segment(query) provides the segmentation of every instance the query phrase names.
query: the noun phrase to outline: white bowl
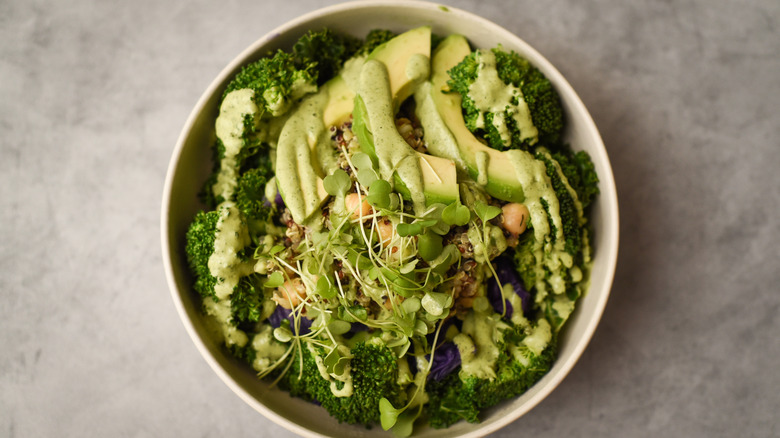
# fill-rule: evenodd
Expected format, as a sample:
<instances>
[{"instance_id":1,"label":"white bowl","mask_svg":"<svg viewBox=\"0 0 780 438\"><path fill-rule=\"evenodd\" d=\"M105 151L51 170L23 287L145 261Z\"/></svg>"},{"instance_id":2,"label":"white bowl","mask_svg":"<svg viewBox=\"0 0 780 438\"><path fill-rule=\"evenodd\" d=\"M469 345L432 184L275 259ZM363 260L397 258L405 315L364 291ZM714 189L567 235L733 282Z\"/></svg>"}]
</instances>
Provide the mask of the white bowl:
<instances>
[{"instance_id":1,"label":"white bowl","mask_svg":"<svg viewBox=\"0 0 780 438\"><path fill-rule=\"evenodd\" d=\"M545 58L521 39L490 21L457 9L419 1L374 1L346 3L318 10L288 22L261 38L233 60L219 75L204 93L187 120L173 152L165 184L162 207L162 250L169 287L181 319L199 351L219 377L244 401L273 421L303 436L371 437L392 435L377 426L372 429L338 423L323 409L289 395L257 379L252 369L225 354L218 344L208 335L197 295L192 289L184 251L186 230L196 211L202 208L196 196L212 167L210 148L214 140L214 123L218 113L218 102L223 89L241 66L262 56L270 50L287 49L307 30L327 27L362 37L371 29L387 28L398 32L422 25L431 25L435 34L463 33L475 47L489 48L501 44L527 58L549 78L561 96L567 122L566 140L577 150L585 150L590 154L600 179L600 193L591 208L591 222L593 229L594 262L589 292L579 302L575 312L567 323L559 343L559 355L551 370L526 393L483 412L479 425L460 422L447 429L416 428L414 437L482 436L495 431L522 416L548 395L570 371L588 344L600 319L609 295L617 259L618 237L618 210L613 175L604 145L592 118L571 86Z\"/></svg>"}]
</instances>

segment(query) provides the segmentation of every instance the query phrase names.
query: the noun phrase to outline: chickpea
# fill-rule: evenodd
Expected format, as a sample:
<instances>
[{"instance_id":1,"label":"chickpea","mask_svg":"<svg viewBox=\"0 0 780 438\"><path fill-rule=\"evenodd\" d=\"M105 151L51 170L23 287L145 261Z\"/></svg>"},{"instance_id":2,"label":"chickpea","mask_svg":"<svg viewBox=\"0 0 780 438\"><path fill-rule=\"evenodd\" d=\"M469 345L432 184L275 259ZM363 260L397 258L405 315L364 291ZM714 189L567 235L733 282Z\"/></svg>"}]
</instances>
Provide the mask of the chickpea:
<instances>
[{"instance_id":1,"label":"chickpea","mask_svg":"<svg viewBox=\"0 0 780 438\"><path fill-rule=\"evenodd\" d=\"M502 207L502 227L513 235L518 236L525 231L528 219L530 215L528 208L524 205L520 203L508 203Z\"/></svg>"},{"instance_id":2,"label":"chickpea","mask_svg":"<svg viewBox=\"0 0 780 438\"><path fill-rule=\"evenodd\" d=\"M367 200L365 200L363 196L357 193L351 193L346 196L344 201L346 210L351 213L352 219L358 219L362 217L364 221L370 213L371 214L372 209L370 205Z\"/></svg>"},{"instance_id":3,"label":"chickpea","mask_svg":"<svg viewBox=\"0 0 780 438\"><path fill-rule=\"evenodd\" d=\"M387 246L391 243L395 236L395 232L393 224L389 220L385 219L378 219L376 228L381 242L383 247Z\"/></svg>"},{"instance_id":4,"label":"chickpea","mask_svg":"<svg viewBox=\"0 0 780 438\"><path fill-rule=\"evenodd\" d=\"M388 296L384 298L383 306L388 310L392 310L393 308L393 301L394 301L396 305L398 305L404 301L404 297L396 295L394 300L391 300Z\"/></svg>"},{"instance_id":5,"label":"chickpea","mask_svg":"<svg viewBox=\"0 0 780 438\"><path fill-rule=\"evenodd\" d=\"M284 282L283 285L276 289L272 298L276 303L286 309L291 310L300 304L306 297L306 290L305 286L299 278L294 278Z\"/></svg>"}]
</instances>

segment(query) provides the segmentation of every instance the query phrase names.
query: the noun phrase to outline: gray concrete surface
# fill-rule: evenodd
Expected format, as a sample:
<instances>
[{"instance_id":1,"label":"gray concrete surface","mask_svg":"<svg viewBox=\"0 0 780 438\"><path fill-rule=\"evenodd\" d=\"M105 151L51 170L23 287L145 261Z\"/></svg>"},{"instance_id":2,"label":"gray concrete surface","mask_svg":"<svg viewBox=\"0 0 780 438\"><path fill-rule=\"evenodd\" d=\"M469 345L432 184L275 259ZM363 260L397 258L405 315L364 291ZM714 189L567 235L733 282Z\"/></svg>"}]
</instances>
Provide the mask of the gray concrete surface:
<instances>
[{"instance_id":1,"label":"gray concrete surface","mask_svg":"<svg viewBox=\"0 0 780 438\"><path fill-rule=\"evenodd\" d=\"M4 0L0 2L0 372L0 437L44 437L291 436L236 398L201 359L177 317L164 279L159 242L159 212L163 182L172 148L191 107L223 66L254 40L289 19L332 1L100 1ZM585 101L602 133L614 167L620 201L621 249L612 297L590 347L564 383L531 412L494 436L579 437L767 437L780 435L780 273L780 28L780 3L773 1L688 0L684 1L459 1L448 4L478 13L511 30L537 48L560 69Z\"/></svg>"}]
</instances>

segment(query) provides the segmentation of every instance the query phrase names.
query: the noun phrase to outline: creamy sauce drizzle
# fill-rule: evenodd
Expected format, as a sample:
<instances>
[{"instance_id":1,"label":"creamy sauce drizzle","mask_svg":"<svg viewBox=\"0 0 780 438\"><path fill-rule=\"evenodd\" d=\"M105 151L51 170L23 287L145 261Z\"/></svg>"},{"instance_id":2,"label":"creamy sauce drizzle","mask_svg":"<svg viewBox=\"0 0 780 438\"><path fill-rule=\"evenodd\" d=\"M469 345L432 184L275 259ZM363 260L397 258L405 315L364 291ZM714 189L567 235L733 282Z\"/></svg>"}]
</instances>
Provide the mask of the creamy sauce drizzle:
<instances>
[{"instance_id":1,"label":"creamy sauce drizzle","mask_svg":"<svg viewBox=\"0 0 780 438\"><path fill-rule=\"evenodd\" d=\"M216 322L227 345L236 345L240 347L245 346L248 341L247 334L230 323L232 313L230 301L226 300L215 301L210 297L206 297L203 302L207 314L213 317Z\"/></svg>"},{"instance_id":2,"label":"creamy sauce drizzle","mask_svg":"<svg viewBox=\"0 0 780 438\"><path fill-rule=\"evenodd\" d=\"M239 211L231 201L225 201L218 208L220 215L217 225L216 236L214 243L214 251L209 259L208 264L211 275L218 279L215 289L216 297L221 300L230 296L241 277L253 273L253 263L242 261L238 255L239 251L250 243L248 229Z\"/></svg>"},{"instance_id":3,"label":"creamy sauce drizzle","mask_svg":"<svg viewBox=\"0 0 780 438\"><path fill-rule=\"evenodd\" d=\"M273 330L272 326L265 324L260 329L258 333L252 338L252 347L256 353L256 357L252 365L255 370L259 372L264 372L269 368L279 359L284 355L288 347L281 343L277 342L273 336Z\"/></svg>"},{"instance_id":4,"label":"creamy sauce drizzle","mask_svg":"<svg viewBox=\"0 0 780 438\"><path fill-rule=\"evenodd\" d=\"M506 84L499 78L496 66L496 58L492 50L477 50L477 58L479 62L477 79L470 85L468 95L473 100L475 105L481 112L476 123L478 128L484 128L486 123L482 113L493 113L492 124L498 131L501 137L503 144L507 146L511 144L511 137L506 118L507 113L515 122L520 132L521 140L529 140L529 144L534 144L538 139L538 130L533 124L529 108L520 89L511 84ZM517 103L513 103L516 99Z\"/></svg>"},{"instance_id":5,"label":"creamy sauce drizzle","mask_svg":"<svg viewBox=\"0 0 780 438\"><path fill-rule=\"evenodd\" d=\"M470 312L463 322L462 333L456 336L453 341L459 350L462 362L462 374L468 376L475 376L482 379L492 379L496 377L494 367L499 355L497 342L501 337L502 329L507 328L499 319L499 315L478 314L477 312Z\"/></svg>"},{"instance_id":6,"label":"creamy sauce drizzle","mask_svg":"<svg viewBox=\"0 0 780 438\"><path fill-rule=\"evenodd\" d=\"M220 164L220 170L217 176L217 180L212 189L215 196L220 196L226 200L230 199L235 189L238 175L238 167L237 156L243 146L244 118L248 115L254 118L255 125L259 120L259 109L253 100L254 91L250 89L234 90L226 96L221 105L219 115L216 121L216 134L224 146L225 152Z\"/></svg>"},{"instance_id":7,"label":"creamy sauce drizzle","mask_svg":"<svg viewBox=\"0 0 780 438\"><path fill-rule=\"evenodd\" d=\"M414 96L416 105L415 114L419 118L424 130L424 139L429 152L434 156L447 158L453 160L461 169L466 167L460 154L458 145L455 138L444 122L436 107L436 104L431 94L434 91L431 82L425 82L416 89Z\"/></svg>"},{"instance_id":8,"label":"creamy sauce drizzle","mask_svg":"<svg viewBox=\"0 0 780 438\"><path fill-rule=\"evenodd\" d=\"M371 130L373 134L375 151L379 162L380 177L391 182L395 173L410 191L415 211L420 214L425 211L425 198L421 171L416 153L401 136L396 127L394 120L394 113L387 69L381 62L370 60L365 63L361 72L359 93L365 103Z\"/></svg>"},{"instance_id":9,"label":"creamy sauce drizzle","mask_svg":"<svg viewBox=\"0 0 780 438\"><path fill-rule=\"evenodd\" d=\"M327 93L318 93L304 99L291 115L284 126L279 138L276 157L276 178L287 207L290 211L296 223L305 224L306 219L313 215L319 208L323 200L320 189L321 179L317 174L312 164L312 151L317 149L317 144L326 141L327 133L322 117L324 107L328 100Z\"/></svg>"},{"instance_id":10,"label":"creamy sauce drizzle","mask_svg":"<svg viewBox=\"0 0 780 438\"><path fill-rule=\"evenodd\" d=\"M306 347L315 359L315 362L321 377L330 383L331 392L337 397L349 397L354 393L353 381L351 373L351 363L346 364L341 375L336 375L328 373L324 360L310 342L306 342ZM347 349L342 353L349 354L349 348L343 347Z\"/></svg>"},{"instance_id":11,"label":"creamy sauce drizzle","mask_svg":"<svg viewBox=\"0 0 780 438\"><path fill-rule=\"evenodd\" d=\"M560 212L560 205L550 180L546 173L546 166L542 161L536 160L529 152L518 150L511 150L503 153L512 161L518 180L522 186L526 198L524 202L529 211L535 239L534 254L536 261L536 273L537 301L541 301L546 296L548 283L556 295L565 292L565 283L562 276L562 267L568 268L573 265L573 257L565 251L565 242ZM545 266L551 273L551 277L545 281ZM555 235L553 240L550 220L555 228ZM547 211L544 206L543 201L547 204Z\"/></svg>"}]
</instances>

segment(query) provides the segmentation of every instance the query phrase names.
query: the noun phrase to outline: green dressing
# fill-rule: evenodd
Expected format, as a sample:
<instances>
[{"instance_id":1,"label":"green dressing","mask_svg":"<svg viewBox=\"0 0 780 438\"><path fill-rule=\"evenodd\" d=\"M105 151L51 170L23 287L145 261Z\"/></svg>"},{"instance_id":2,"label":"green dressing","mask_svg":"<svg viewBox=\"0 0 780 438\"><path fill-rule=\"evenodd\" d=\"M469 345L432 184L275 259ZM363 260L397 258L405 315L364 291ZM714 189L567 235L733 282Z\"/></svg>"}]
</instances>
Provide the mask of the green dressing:
<instances>
[{"instance_id":1,"label":"green dressing","mask_svg":"<svg viewBox=\"0 0 780 438\"><path fill-rule=\"evenodd\" d=\"M258 372L265 372L278 360L284 355L288 348L287 345L277 342L273 336L273 329L271 325L263 324L258 333L253 337L251 345L257 354L252 364L253 368Z\"/></svg>"},{"instance_id":2,"label":"green dressing","mask_svg":"<svg viewBox=\"0 0 780 438\"><path fill-rule=\"evenodd\" d=\"M253 272L253 264L241 260L238 253L250 243L248 229L239 211L231 201L225 201L218 208L220 216L217 224L216 237L214 243L214 251L210 257L208 263L210 274L218 279L215 289L216 296L220 301L231 295L240 278Z\"/></svg>"},{"instance_id":3,"label":"green dressing","mask_svg":"<svg viewBox=\"0 0 780 438\"><path fill-rule=\"evenodd\" d=\"M562 269L571 267L573 263L573 257L565 251L565 242L560 211L560 205L550 180L546 173L546 167L543 162L535 159L530 153L520 150L511 150L503 153L506 157L510 159L516 171L516 175L523 188L525 199L524 203L529 211L535 239L534 255L536 259L537 297L538 302L545 298L548 284L556 294L565 293L565 283L562 276ZM552 275L545 280L545 267ZM553 239L550 223L555 227L555 235ZM547 203L547 210L543 204Z\"/></svg>"},{"instance_id":4,"label":"green dressing","mask_svg":"<svg viewBox=\"0 0 780 438\"><path fill-rule=\"evenodd\" d=\"M224 155L220 162L220 170L217 176L217 180L212 189L215 196L220 196L226 200L231 198L235 189L238 176L238 166L237 157L243 146L244 118L248 115L253 117L256 125L259 120L259 109L253 100L254 91L250 89L234 90L225 97L220 107L220 111L216 121L216 134L224 146L225 150Z\"/></svg>"},{"instance_id":5,"label":"green dressing","mask_svg":"<svg viewBox=\"0 0 780 438\"><path fill-rule=\"evenodd\" d=\"M511 84L506 84L499 78L496 66L496 58L492 50L477 50L477 57L479 64L477 78L470 86L468 95L472 100L477 108L481 111L476 123L477 128L485 128L484 113L493 113L492 124L500 134L503 144L509 146L512 140L505 116L509 115L515 122L521 136L521 140L529 140L529 144L534 144L538 139L538 130L533 124L529 108L520 89Z\"/></svg>"},{"instance_id":6,"label":"green dressing","mask_svg":"<svg viewBox=\"0 0 780 438\"><path fill-rule=\"evenodd\" d=\"M248 343L248 338L245 332L239 329L230 323L232 313L230 300L226 300L214 301L210 296L203 300L204 307L207 314L213 317L223 338L228 346L235 345L239 347L243 347Z\"/></svg>"},{"instance_id":7,"label":"green dressing","mask_svg":"<svg viewBox=\"0 0 780 438\"><path fill-rule=\"evenodd\" d=\"M497 343L501 336L502 330L506 328L506 324L500 321L500 315L477 314L477 312L470 312L463 322L462 333L456 336L453 341L458 348L462 362L462 375L473 376L483 379L492 379L496 377L495 370L495 363L499 355Z\"/></svg>"},{"instance_id":8,"label":"green dressing","mask_svg":"<svg viewBox=\"0 0 780 438\"><path fill-rule=\"evenodd\" d=\"M275 167L278 186L287 207L290 211L295 222L299 224L306 224L306 220L319 210L320 205L327 195L324 191L321 178L317 174L313 166L312 151L316 149L318 143L326 141L328 135L322 119L322 113L328 97L326 93L319 93L305 98L289 117L281 132L277 146Z\"/></svg>"},{"instance_id":9,"label":"green dressing","mask_svg":"<svg viewBox=\"0 0 780 438\"><path fill-rule=\"evenodd\" d=\"M306 347L315 359L315 362L321 377L330 383L331 392L337 397L350 397L354 391L353 382L351 372L351 361L346 364L343 371L340 375L336 375L328 373L324 360L319 354L311 342L306 342ZM344 355L349 355L349 350L346 346L340 345L338 351Z\"/></svg>"},{"instance_id":10,"label":"green dressing","mask_svg":"<svg viewBox=\"0 0 780 438\"><path fill-rule=\"evenodd\" d=\"M424 139L429 152L434 156L447 158L452 160L461 168L465 168L465 164L461 158L458 145L456 140L446 125L436 107L436 104L431 94L433 91L431 82L424 82L415 90L414 97L416 104L415 113L424 128Z\"/></svg>"},{"instance_id":11,"label":"green dressing","mask_svg":"<svg viewBox=\"0 0 780 438\"><path fill-rule=\"evenodd\" d=\"M425 211L425 196L423 190L423 181L419 161L415 152L400 135L395 124L392 96L390 90L388 73L386 67L380 61L370 60L364 64L360 75L359 94L365 104L371 129L373 135L375 151L379 162L380 177L391 182L395 173L409 190L415 210L419 214Z\"/></svg>"}]
</instances>

